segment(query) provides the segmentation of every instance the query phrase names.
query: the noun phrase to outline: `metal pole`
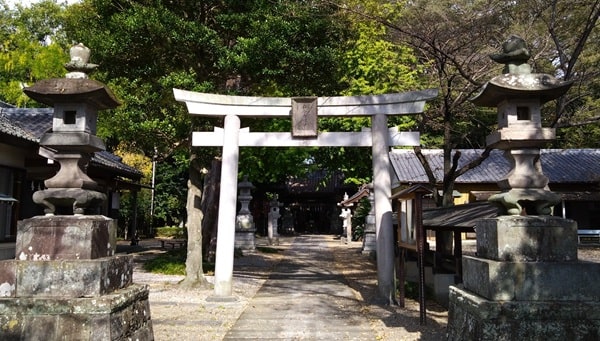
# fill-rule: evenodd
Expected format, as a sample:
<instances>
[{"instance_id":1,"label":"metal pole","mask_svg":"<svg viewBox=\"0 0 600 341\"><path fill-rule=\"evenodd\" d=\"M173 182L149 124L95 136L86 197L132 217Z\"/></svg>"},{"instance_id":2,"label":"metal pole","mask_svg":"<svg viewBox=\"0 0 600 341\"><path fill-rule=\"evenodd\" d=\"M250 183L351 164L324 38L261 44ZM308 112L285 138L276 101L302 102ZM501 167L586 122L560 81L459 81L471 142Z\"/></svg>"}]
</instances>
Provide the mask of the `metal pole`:
<instances>
[{"instance_id":1,"label":"metal pole","mask_svg":"<svg viewBox=\"0 0 600 341\"><path fill-rule=\"evenodd\" d=\"M150 221L149 234L152 235L153 231L153 222L154 212L155 190L155 186L156 164L156 153L153 157L152 166L152 173L151 194L151 198L150 217Z\"/></svg>"}]
</instances>

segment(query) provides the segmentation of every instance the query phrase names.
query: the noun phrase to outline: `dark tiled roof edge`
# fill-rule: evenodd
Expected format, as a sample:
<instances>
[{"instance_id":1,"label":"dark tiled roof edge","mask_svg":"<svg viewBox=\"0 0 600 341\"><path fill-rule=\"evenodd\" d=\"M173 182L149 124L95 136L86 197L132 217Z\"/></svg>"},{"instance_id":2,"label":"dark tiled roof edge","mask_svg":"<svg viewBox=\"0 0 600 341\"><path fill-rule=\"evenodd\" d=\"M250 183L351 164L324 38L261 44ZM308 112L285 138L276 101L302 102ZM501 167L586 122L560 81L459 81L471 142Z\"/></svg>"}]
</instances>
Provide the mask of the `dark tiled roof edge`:
<instances>
[{"instance_id":1,"label":"dark tiled roof edge","mask_svg":"<svg viewBox=\"0 0 600 341\"><path fill-rule=\"evenodd\" d=\"M52 125L53 108L19 108L12 107L8 108L0 108L0 133L3 133L21 138L31 142L39 143L43 134L51 129ZM138 178L143 175L140 171L128 165L124 164L118 156L106 151L96 152L90 161L94 164L115 171L122 176L134 178Z\"/></svg>"},{"instance_id":2,"label":"dark tiled roof edge","mask_svg":"<svg viewBox=\"0 0 600 341\"><path fill-rule=\"evenodd\" d=\"M600 149L541 149L542 172L549 178L550 183L600 183ZM507 174L510 170L509 162L505 159L501 150L493 150L488 158L477 167L470 170L457 179L457 183L495 183ZM390 160L393 170L401 183L427 183L428 179L421 164L412 150L395 150L390 153ZM443 178L443 151L439 149L427 149L422 152L428 160L439 183ZM461 149L462 156L459 162L459 167L479 157L482 153L483 149ZM573 167L573 165L580 165L580 167Z\"/></svg>"}]
</instances>

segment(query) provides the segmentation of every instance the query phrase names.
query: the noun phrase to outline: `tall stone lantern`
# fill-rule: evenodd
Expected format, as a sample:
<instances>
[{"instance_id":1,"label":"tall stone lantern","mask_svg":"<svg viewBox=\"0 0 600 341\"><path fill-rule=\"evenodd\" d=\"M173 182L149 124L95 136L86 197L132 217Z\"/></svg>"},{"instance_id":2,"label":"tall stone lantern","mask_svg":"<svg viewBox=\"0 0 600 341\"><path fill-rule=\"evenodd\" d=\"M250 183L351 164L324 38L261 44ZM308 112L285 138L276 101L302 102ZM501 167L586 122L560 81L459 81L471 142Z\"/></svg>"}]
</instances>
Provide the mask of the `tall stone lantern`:
<instances>
[{"instance_id":1,"label":"tall stone lantern","mask_svg":"<svg viewBox=\"0 0 600 341\"><path fill-rule=\"evenodd\" d=\"M269 208L267 228L267 233L270 246L271 245L279 245L278 222L278 220L281 216L280 212L280 208L284 205L278 201L278 196L277 193L269 203Z\"/></svg>"},{"instance_id":2,"label":"tall stone lantern","mask_svg":"<svg viewBox=\"0 0 600 341\"><path fill-rule=\"evenodd\" d=\"M504 74L495 77L486 84L481 91L472 101L476 106L497 107L498 123L498 130L487 137L486 141L489 147L504 150L505 154L512 166L512 170L498 184L502 192L489 199L499 203L506 208L509 215L519 215L523 214L534 215L539 214L546 215L551 214L551 208L560 202L560 197L547 189L548 180L542 172L540 160L540 148L555 138L555 129L542 127L541 112L542 105L563 95L573 83L561 81L548 74L531 73L531 69L528 63L529 52L524 41L518 37L514 36L504 43L502 53L491 55L492 60L505 64Z\"/></svg>"},{"instance_id":3,"label":"tall stone lantern","mask_svg":"<svg viewBox=\"0 0 600 341\"><path fill-rule=\"evenodd\" d=\"M98 190L98 184L88 177L86 169L90 159L94 152L105 150L105 144L95 135L98 110L114 109L120 104L112 93L104 84L87 78L87 73L95 69L96 65L88 63L90 52L82 43L71 47L71 61L64 66L70 71L65 78L44 79L23 90L29 97L41 103L54 107L52 131L44 134L40 142L40 154L58 162L60 167L56 175L44 182L46 189L35 192L33 198L34 202L45 206L45 213L52 216L58 207L72 207L72 214L84 214L86 208L92 208L106 200L106 195Z\"/></svg>"},{"instance_id":4,"label":"tall stone lantern","mask_svg":"<svg viewBox=\"0 0 600 341\"><path fill-rule=\"evenodd\" d=\"M541 105L564 94L572 84L560 81L550 75L532 73L528 64L529 52L523 39L513 36L503 46L503 52L491 56L495 61L505 64L504 73L490 80L472 101L479 106L498 107L498 130L486 139L490 147L502 149L512 165L512 171L498 184L502 192L489 199L503 206L506 214L496 218L479 220L475 227L477 242L476 256L463 256L463 284L451 287L449 297L448 340L596 340L600 333L600 264L577 261L577 222L550 215L553 207L561 198L547 189L548 179L543 175L540 162L540 148L554 138L554 129L541 127Z\"/></svg>"},{"instance_id":5,"label":"tall stone lantern","mask_svg":"<svg viewBox=\"0 0 600 341\"><path fill-rule=\"evenodd\" d=\"M87 78L87 73L97 66L88 62L90 50L79 43L70 50L71 61L65 65L68 71L67 77L43 80L23 90L27 95L37 101L54 107L52 131L42 135L39 154L59 162L60 168L55 176L45 181L46 189L34 193L33 200L45 207L45 215L32 217L18 222L15 260L0 261L0 283L2 287L0 301L0 340L153 340L153 335L148 298L149 291L147 285L137 285L132 282L133 267L132 256L116 254L116 222L110 218L98 214L96 209L106 198L97 183L86 174L87 165L94 152L106 149L103 143L95 134L98 111L114 108L120 104L104 84Z\"/></svg>"},{"instance_id":6,"label":"tall stone lantern","mask_svg":"<svg viewBox=\"0 0 600 341\"><path fill-rule=\"evenodd\" d=\"M252 199L251 190L255 188L252 183L248 181L248 177L244 176L243 180L238 185L238 200L241 206L236 218L235 241L235 247L242 249L251 250L255 249L255 234L256 230L254 221L250 210L249 209L249 204Z\"/></svg>"}]
</instances>

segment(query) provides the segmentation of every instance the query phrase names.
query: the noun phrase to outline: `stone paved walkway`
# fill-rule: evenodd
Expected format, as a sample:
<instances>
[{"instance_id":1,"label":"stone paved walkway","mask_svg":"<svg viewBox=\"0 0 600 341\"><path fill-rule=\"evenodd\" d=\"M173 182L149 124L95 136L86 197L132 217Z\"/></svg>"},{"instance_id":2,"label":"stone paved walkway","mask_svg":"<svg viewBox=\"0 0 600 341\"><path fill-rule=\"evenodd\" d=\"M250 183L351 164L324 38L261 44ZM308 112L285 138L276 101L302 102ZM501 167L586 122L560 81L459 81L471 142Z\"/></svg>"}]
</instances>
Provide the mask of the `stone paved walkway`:
<instances>
[{"instance_id":1,"label":"stone paved walkway","mask_svg":"<svg viewBox=\"0 0 600 341\"><path fill-rule=\"evenodd\" d=\"M146 273L140 265L148 259L165 252L157 241L145 240L133 247L124 242L119 246L120 252L133 254L135 262L134 282L148 285L150 289L150 304L155 340L201 341L230 340L327 340L436 341L445 339L447 311L432 302L428 302L427 325L419 325L419 307L416 301L407 298L405 309L392 305L382 305L374 298L377 290L376 262L369 256L361 254L361 242L345 244L333 235L304 235L293 237L281 236L279 246L269 246L265 238L256 238L260 250L244 252L243 257L235 258L233 294L238 300L230 303L207 301L214 293L212 286L193 289L183 289L177 283L184 277ZM205 276L211 284L214 280L214 276Z\"/></svg>"},{"instance_id":2,"label":"stone paved walkway","mask_svg":"<svg viewBox=\"0 0 600 341\"><path fill-rule=\"evenodd\" d=\"M256 339L267 340L283 339L285 340L375 340L375 335L367 320L361 312L361 305L355 293L348 285L343 275L336 270L332 250L326 241L332 237L310 235L296 237L294 242L285 253L285 258L279 262L256 295L251 299L247 308L226 335L224 340Z\"/></svg>"}]
</instances>

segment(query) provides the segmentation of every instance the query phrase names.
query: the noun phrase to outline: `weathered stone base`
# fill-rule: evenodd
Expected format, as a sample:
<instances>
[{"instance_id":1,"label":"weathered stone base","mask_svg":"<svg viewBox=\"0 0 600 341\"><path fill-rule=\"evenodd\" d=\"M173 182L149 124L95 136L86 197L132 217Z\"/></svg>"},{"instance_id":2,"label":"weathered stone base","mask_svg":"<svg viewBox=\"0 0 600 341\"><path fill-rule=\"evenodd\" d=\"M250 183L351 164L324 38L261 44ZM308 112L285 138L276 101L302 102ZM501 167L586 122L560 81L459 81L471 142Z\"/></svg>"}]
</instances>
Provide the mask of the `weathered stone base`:
<instances>
[{"instance_id":1,"label":"weathered stone base","mask_svg":"<svg viewBox=\"0 0 600 341\"><path fill-rule=\"evenodd\" d=\"M49 260L72 259L93 259L115 255L116 245L116 223L113 219L103 216L97 215L95 216L38 216L19 221L16 246L16 258L20 260Z\"/></svg>"},{"instance_id":2,"label":"weathered stone base","mask_svg":"<svg viewBox=\"0 0 600 341\"><path fill-rule=\"evenodd\" d=\"M149 291L146 285L134 285L116 291L111 294L90 298L52 298L38 297L0 298L0 340L133 340L154 340L148 298Z\"/></svg>"},{"instance_id":3,"label":"weathered stone base","mask_svg":"<svg viewBox=\"0 0 600 341\"><path fill-rule=\"evenodd\" d=\"M463 284L466 289L484 298L493 300L504 301L600 301L600 264L588 262L504 262L468 256L463 256Z\"/></svg>"},{"instance_id":4,"label":"weathered stone base","mask_svg":"<svg viewBox=\"0 0 600 341\"><path fill-rule=\"evenodd\" d=\"M376 251L377 244L375 231L371 232L365 231L363 238L363 244L362 253L364 254L368 254L375 253Z\"/></svg>"},{"instance_id":5,"label":"weathered stone base","mask_svg":"<svg viewBox=\"0 0 600 341\"><path fill-rule=\"evenodd\" d=\"M491 219L483 219L477 222L477 257L501 261L544 262L565 262L577 260L577 249L578 243L576 222L558 217L546 216L502 216Z\"/></svg>"},{"instance_id":6,"label":"weathered stone base","mask_svg":"<svg viewBox=\"0 0 600 341\"><path fill-rule=\"evenodd\" d=\"M504 216L493 219L483 219L477 223L477 257L463 256L463 284L459 287L451 287L449 295L448 340L600 340L600 264L577 261L577 224L573 221L551 216Z\"/></svg>"},{"instance_id":7,"label":"weathered stone base","mask_svg":"<svg viewBox=\"0 0 600 341\"><path fill-rule=\"evenodd\" d=\"M132 284L133 263L130 255L114 256L116 237L115 223L112 219L102 216L43 216L20 221L17 238L17 259L0 261L0 340L153 340L153 334L148 299L148 287Z\"/></svg>"},{"instance_id":8,"label":"weathered stone base","mask_svg":"<svg viewBox=\"0 0 600 341\"><path fill-rule=\"evenodd\" d=\"M110 293L116 290L124 288L131 284L133 268L132 256L124 255L90 260L34 261L6 260L0 262L0 297L28 297L33 296L56 297L91 297Z\"/></svg>"},{"instance_id":9,"label":"weathered stone base","mask_svg":"<svg viewBox=\"0 0 600 341\"><path fill-rule=\"evenodd\" d=\"M256 248L255 241L255 229L244 230L240 230L236 229L235 234L235 247L244 250L253 250Z\"/></svg>"},{"instance_id":10,"label":"weathered stone base","mask_svg":"<svg viewBox=\"0 0 600 341\"><path fill-rule=\"evenodd\" d=\"M480 297L460 287L451 286L449 299L448 340L474 341L487 340L501 341L510 340L600 340L600 302L595 301L491 301Z\"/></svg>"}]
</instances>

